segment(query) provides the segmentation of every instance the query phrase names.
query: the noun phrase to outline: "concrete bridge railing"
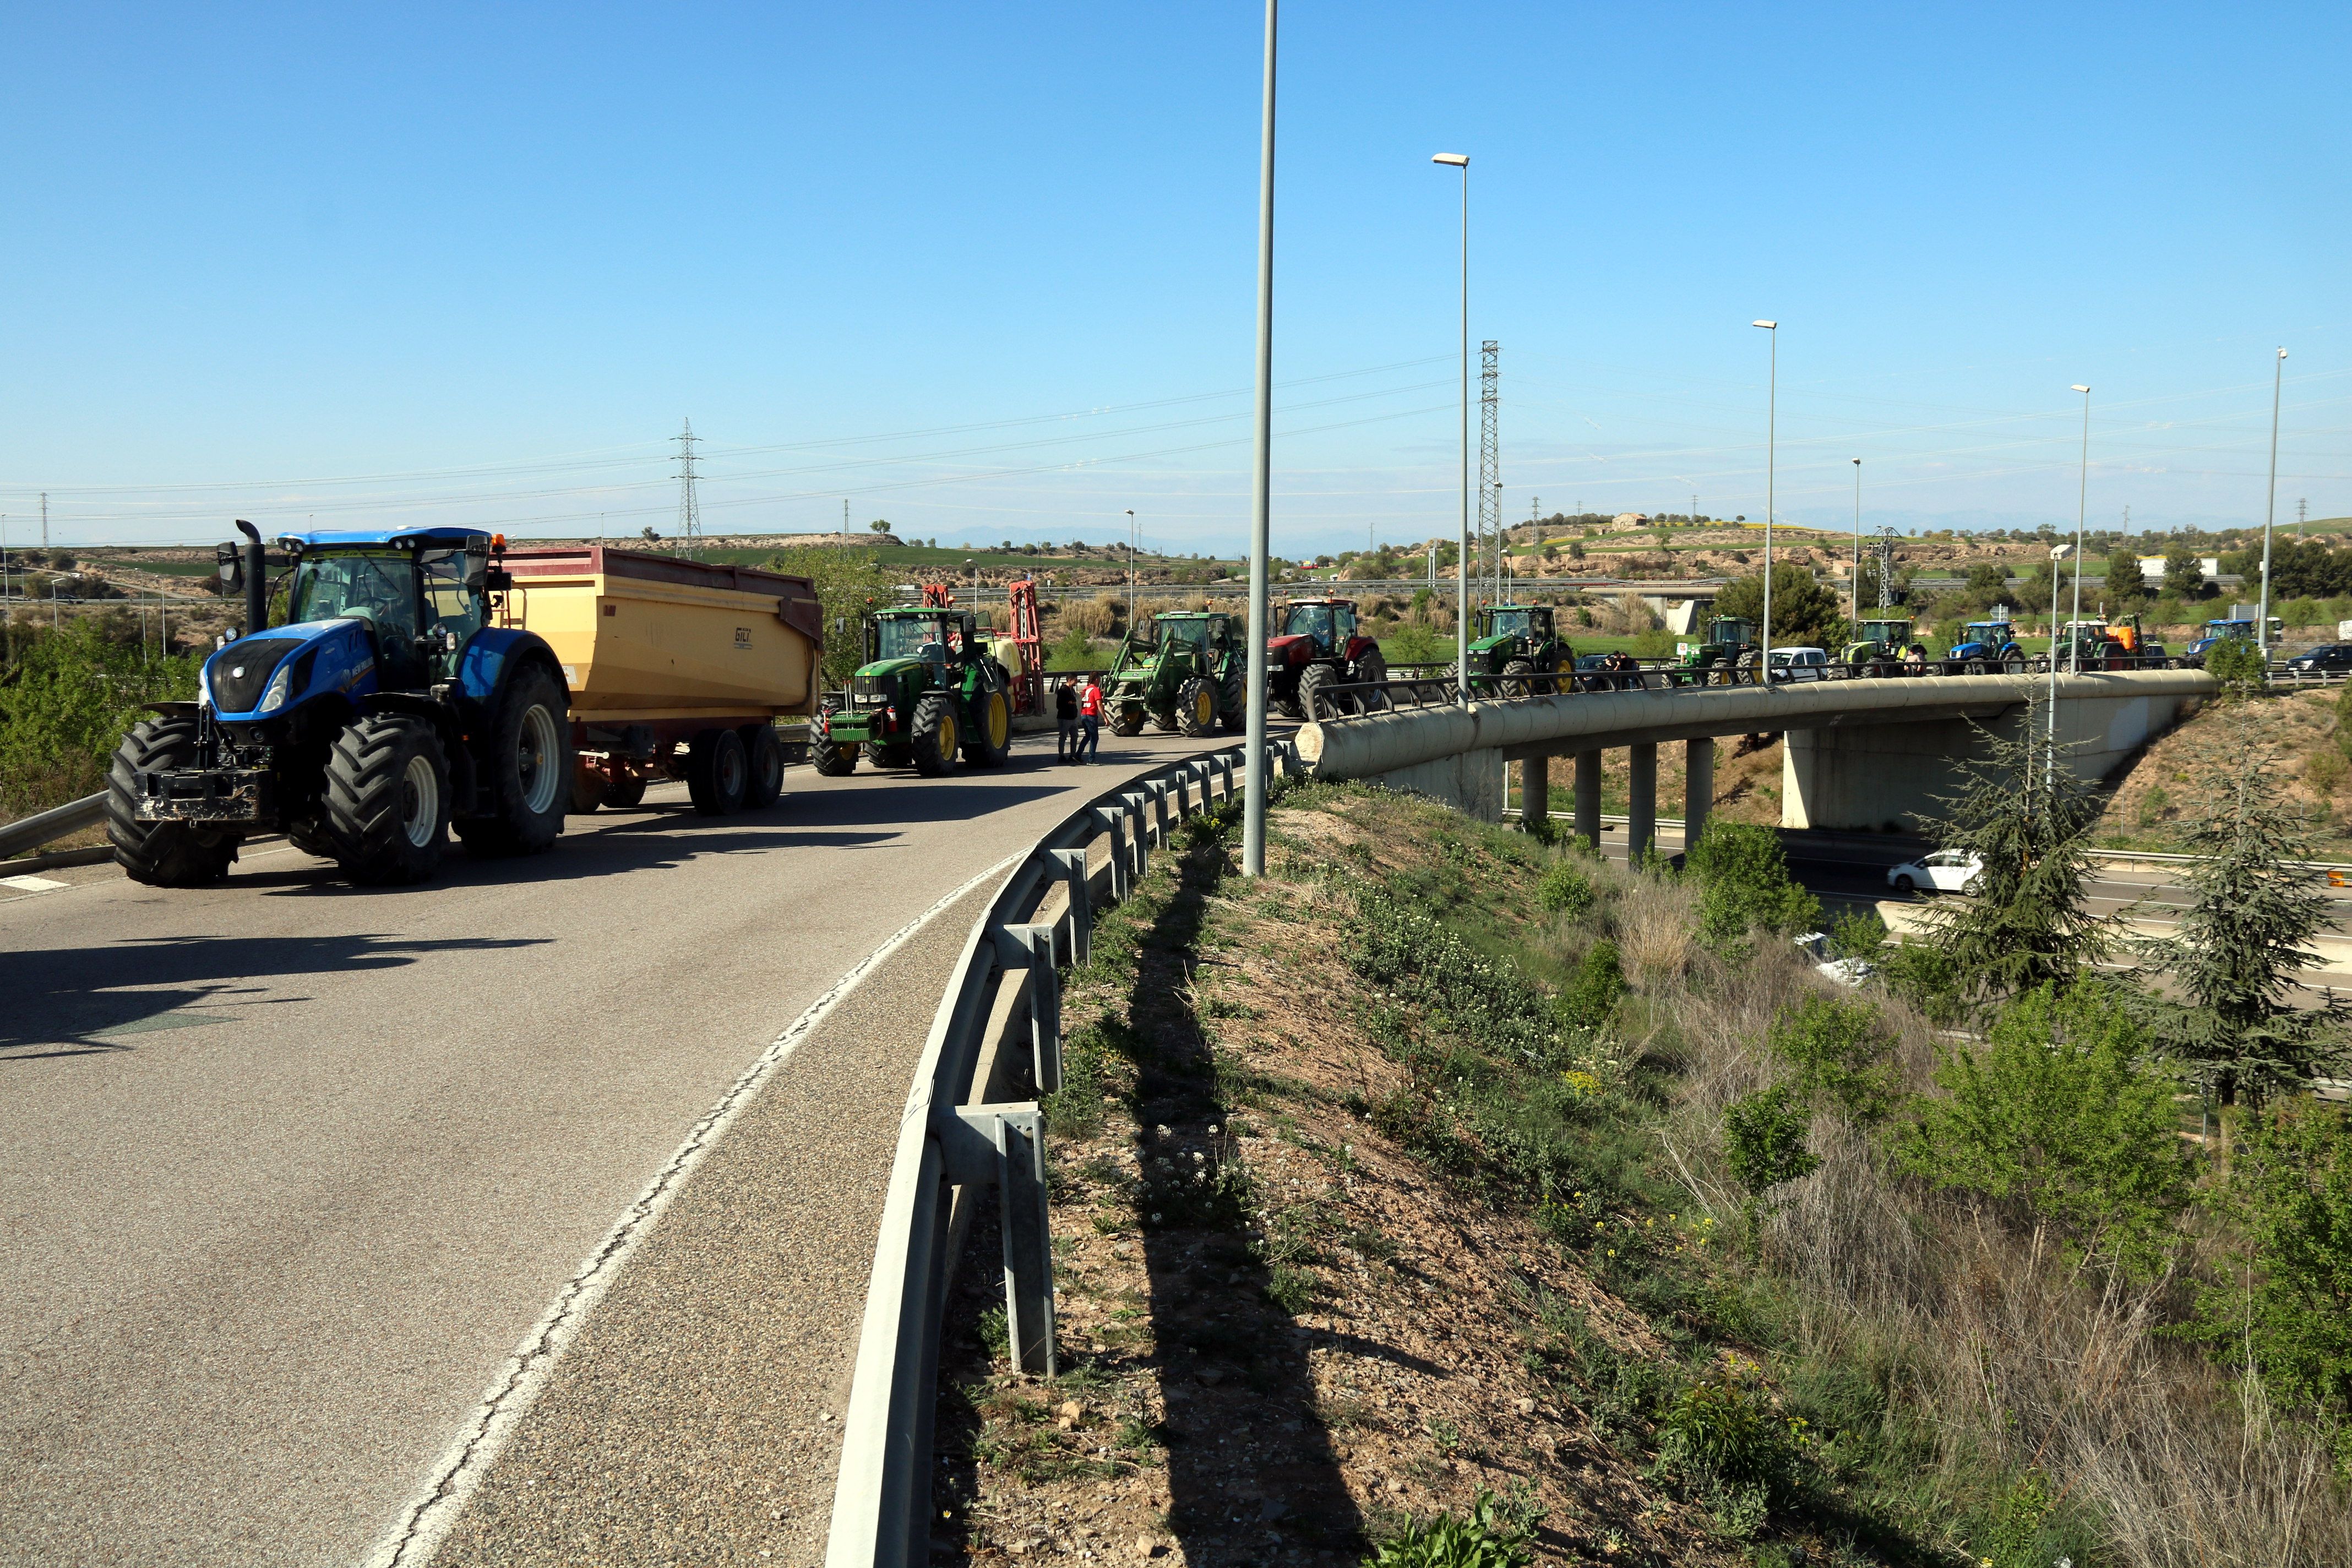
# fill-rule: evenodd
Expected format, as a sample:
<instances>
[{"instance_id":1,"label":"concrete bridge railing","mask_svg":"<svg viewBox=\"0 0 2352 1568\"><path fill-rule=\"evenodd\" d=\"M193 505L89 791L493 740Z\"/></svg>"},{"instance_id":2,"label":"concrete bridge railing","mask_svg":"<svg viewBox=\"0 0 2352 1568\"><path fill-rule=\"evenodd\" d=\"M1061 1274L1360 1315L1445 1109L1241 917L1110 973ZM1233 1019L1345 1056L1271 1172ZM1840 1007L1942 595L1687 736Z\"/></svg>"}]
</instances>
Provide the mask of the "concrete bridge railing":
<instances>
[{"instance_id":1,"label":"concrete bridge railing","mask_svg":"<svg viewBox=\"0 0 2352 1568\"><path fill-rule=\"evenodd\" d=\"M1755 687L1696 687L1570 693L1346 716L1307 724L1294 741L1301 765L1318 778L1373 780L1430 795L1491 821L1502 818L1508 763L1522 763L1522 809L1547 810L1550 757L1576 757L1576 831L1599 837L1601 753L1620 747L1630 752L1631 836L1637 851L1654 841L1657 745L1678 741L1686 743L1686 833L1695 839L1711 805L1715 739L1725 735L1784 734L1783 826L1868 829L1916 824L1952 788L1961 763L2050 693L2048 676L1988 675L1921 679L1843 680ZM2084 777L2102 777L2177 721L2184 708L2217 691L2218 682L2199 669L2061 674L2054 684L2061 763Z\"/></svg>"}]
</instances>

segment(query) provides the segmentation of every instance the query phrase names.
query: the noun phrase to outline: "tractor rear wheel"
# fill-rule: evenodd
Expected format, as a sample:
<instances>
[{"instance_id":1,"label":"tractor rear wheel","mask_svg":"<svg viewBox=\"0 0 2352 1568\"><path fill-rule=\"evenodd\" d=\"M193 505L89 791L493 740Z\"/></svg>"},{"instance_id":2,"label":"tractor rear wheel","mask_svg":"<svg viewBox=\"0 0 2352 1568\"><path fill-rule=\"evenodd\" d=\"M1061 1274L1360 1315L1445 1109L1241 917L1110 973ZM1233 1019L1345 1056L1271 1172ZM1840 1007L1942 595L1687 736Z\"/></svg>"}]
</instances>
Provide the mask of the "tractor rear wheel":
<instances>
[{"instance_id":1,"label":"tractor rear wheel","mask_svg":"<svg viewBox=\"0 0 2352 1568\"><path fill-rule=\"evenodd\" d=\"M562 687L545 669L534 666L517 670L500 701L483 753L485 781L491 806L487 816L457 820L454 827L470 853L478 855L530 854L547 850L561 833L575 771L575 755L567 717L568 700Z\"/></svg>"},{"instance_id":2,"label":"tractor rear wheel","mask_svg":"<svg viewBox=\"0 0 2352 1568\"><path fill-rule=\"evenodd\" d=\"M1359 662L1356 678L1360 682L1377 684L1387 680L1388 673L1383 656L1376 649L1365 655ZM1378 710L1389 705L1386 692L1368 691L1360 694L1354 705L1359 712L1369 712Z\"/></svg>"},{"instance_id":3,"label":"tractor rear wheel","mask_svg":"<svg viewBox=\"0 0 2352 1568\"><path fill-rule=\"evenodd\" d=\"M1217 708L1217 690L1204 679L1196 677L1186 681L1178 693L1175 716L1177 728L1186 736L1195 738L1211 733L1216 726Z\"/></svg>"},{"instance_id":4,"label":"tractor rear wheel","mask_svg":"<svg viewBox=\"0 0 2352 1568\"><path fill-rule=\"evenodd\" d=\"M198 757L198 721L175 715L145 720L136 723L116 751L109 772L106 810L108 835L117 862L131 879L157 887L197 887L219 881L237 855L237 837L183 822L140 822L135 809L144 792L140 774L193 765Z\"/></svg>"},{"instance_id":5,"label":"tractor rear wheel","mask_svg":"<svg viewBox=\"0 0 2352 1568\"><path fill-rule=\"evenodd\" d=\"M610 779L605 783L602 803L607 808L624 810L635 808L642 803L647 785L647 780L641 774L630 773Z\"/></svg>"},{"instance_id":6,"label":"tractor rear wheel","mask_svg":"<svg viewBox=\"0 0 2352 1568\"><path fill-rule=\"evenodd\" d=\"M1507 662L1498 683L1498 695L1510 698L1522 698L1532 695L1534 668L1528 660L1516 658Z\"/></svg>"},{"instance_id":7,"label":"tractor rear wheel","mask_svg":"<svg viewBox=\"0 0 2352 1568\"><path fill-rule=\"evenodd\" d=\"M697 732L690 743L686 773L690 800L698 815L713 816L733 813L742 808L750 781L750 765L740 736L732 730L711 728Z\"/></svg>"},{"instance_id":8,"label":"tractor rear wheel","mask_svg":"<svg viewBox=\"0 0 2352 1568\"><path fill-rule=\"evenodd\" d=\"M1300 674L1297 707L1308 722L1337 716L1337 703L1328 700L1318 702L1319 694L1335 683L1334 672L1328 665L1310 665Z\"/></svg>"},{"instance_id":9,"label":"tractor rear wheel","mask_svg":"<svg viewBox=\"0 0 2352 1568\"><path fill-rule=\"evenodd\" d=\"M1008 691L1002 686L981 691L972 706L971 721L963 741L963 760L971 766L987 768L1001 766L1009 760L1011 750L1011 702Z\"/></svg>"},{"instance_id":10,"label":"tractor rear wheel","mask_svg":"<svg viewBox=\"0 0 2352 1568\"><path fill-rule=\"evenodd\" d=\"M956 763L960 744L959 726L954 701L943 691L925 692L919 700L913 712L910 733L913 763L919 773L936 777L950 771Z\"/></svg>"},{"instance_id":11,"label":"tractor rear wheel","mask_svg":"<svg viewBox=\"0 0 2352 1568\"><path fill-rule=\"evenodd\" d=\"M442 744L433 727L423 719L403 714L371 714L357 719L336 738L327 763L323 827L343 873L356 883L379 885L415 882L432 875L445 851L450 815L449 772Z\"/></svg>"},{"instance_id":12,"label":"tractor rear wheel","mask_svg":"<svg viewBox=\"0 0 2352 1568\"><path fill-rule=\"evenodd\" d=\"M746 809L761 809L774 804L782 793L784 764L782 750L772 722L763 721L740 727L736 732L746 749L747 782L744 803Z\"/></svg>"}]
</instances>

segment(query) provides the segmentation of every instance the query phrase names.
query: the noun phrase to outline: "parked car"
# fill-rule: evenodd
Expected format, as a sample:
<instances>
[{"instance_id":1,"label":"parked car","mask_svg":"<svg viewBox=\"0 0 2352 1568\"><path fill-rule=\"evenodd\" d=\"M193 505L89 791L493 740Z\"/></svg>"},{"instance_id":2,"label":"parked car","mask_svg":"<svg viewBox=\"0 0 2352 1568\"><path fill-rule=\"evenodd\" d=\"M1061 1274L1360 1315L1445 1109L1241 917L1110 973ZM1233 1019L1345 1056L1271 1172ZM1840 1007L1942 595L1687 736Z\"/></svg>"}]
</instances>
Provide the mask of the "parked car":
<instances>
[{"instance_id":1,"label":"parked car","mask_svg":"<svg viewBox=\"0 0 2352 1568\"><path fill-rule=\"evenodd\" d=\"M1917 860L1906 862L1889 869L1886 881L1897 892L1907 894L1923 889L1937 892L1963 892L1983 868L1981 859L1968 852L1949 850L1935 852Z\"/></svg>"},{"instance_id":2,"label":"parked car","mask_svg":"<svg viewBox=\"0 0 2352 1568\"><path fill-rule=\"evenodd\" d=\"M1828 656L1823 648L1813 647L1777 647L1770 652L1770 679L1776 682L1827 679Z\"/></svg>"},{"instance_id":3,"label":"parked car","mask_svg":"<svg viewBox=\"0 0 2352 1568\"><path fill-rule=\"evenodd\" d=\"M2284 660L2288 668L2300 673L2318 673L2352 670L2352 644L2338 643L2321 645L2303 651Z\"/></svg>"}]
</instances>

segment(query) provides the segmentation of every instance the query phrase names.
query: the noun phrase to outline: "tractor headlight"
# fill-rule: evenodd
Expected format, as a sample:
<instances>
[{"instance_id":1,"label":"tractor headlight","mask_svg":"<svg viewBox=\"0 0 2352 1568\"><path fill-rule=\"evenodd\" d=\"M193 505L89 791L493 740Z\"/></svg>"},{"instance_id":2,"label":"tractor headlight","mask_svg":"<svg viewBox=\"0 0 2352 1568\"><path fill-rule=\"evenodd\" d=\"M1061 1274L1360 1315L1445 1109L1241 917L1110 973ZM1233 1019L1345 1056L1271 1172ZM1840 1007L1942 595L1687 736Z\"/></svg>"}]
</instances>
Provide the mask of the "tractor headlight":
<instances>
[{"instance_id":1,"label":"tractor headlight","mask_svg":"<svg viewBox=\"0 0 2352 1568\"><path fill-rule=\"evenodd\" d=\"M256 711L266 713L283 706L289 699L295 659L288 659L280 665L267 687Z\"/></svg>"}]
</instances>

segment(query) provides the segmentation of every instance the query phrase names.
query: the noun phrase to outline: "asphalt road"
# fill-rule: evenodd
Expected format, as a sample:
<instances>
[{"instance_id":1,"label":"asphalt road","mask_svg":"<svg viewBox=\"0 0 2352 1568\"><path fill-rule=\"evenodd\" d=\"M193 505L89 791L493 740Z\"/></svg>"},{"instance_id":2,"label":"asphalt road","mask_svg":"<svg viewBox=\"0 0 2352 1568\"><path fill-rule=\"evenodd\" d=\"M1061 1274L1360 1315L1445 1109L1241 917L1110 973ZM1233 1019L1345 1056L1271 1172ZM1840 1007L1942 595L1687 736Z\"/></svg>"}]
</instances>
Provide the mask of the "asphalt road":
<instances>
[{"instance_id":1,"label":"asphalt road","mask_svg":"<svg viewBox=\"0 0 2352 1568\"><path fill-rule=\"evenodd\" d=\"M1104 767L1056 767L1049 736L1024 738L1008 770L936 781L867 773L832 782L793 769L784 802L766 813L704 820L670 787L636 811L575 819L551 854L511 863L453 859L426 887L362 892L289 847L251 855L218 889L163 892L101 868L57 874L64 888L0 893L0 1563L354 1563L383 1544L557 1296L707 1114L788 1026L880 943L1094 793L1155 762L1200 748L1171 736L1108 743ZM866 1050L813 1045L781 1061L736 1131L773 1099L821 1130L828 1101L893 1124L960 927L911 941L840 1009ZM778 1180L852 1203L882 1174L808 1158L756 1167L723 1161L729 1132L711 1158L744 1192ZM871 1226L843 1226L788 1267L864 1281ZM572 1427L517 1448L544 1458Z\"/></svg>"}]
</instances>

